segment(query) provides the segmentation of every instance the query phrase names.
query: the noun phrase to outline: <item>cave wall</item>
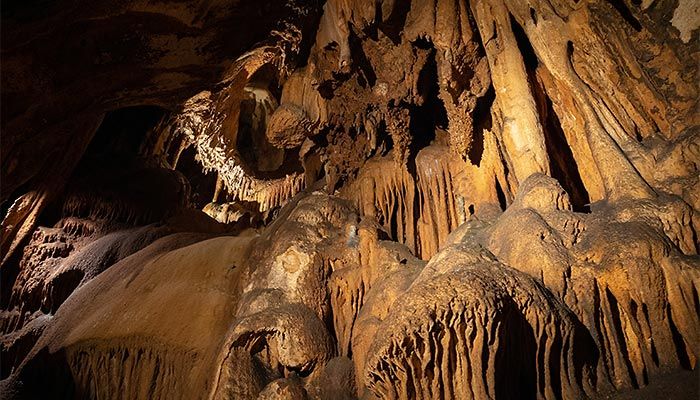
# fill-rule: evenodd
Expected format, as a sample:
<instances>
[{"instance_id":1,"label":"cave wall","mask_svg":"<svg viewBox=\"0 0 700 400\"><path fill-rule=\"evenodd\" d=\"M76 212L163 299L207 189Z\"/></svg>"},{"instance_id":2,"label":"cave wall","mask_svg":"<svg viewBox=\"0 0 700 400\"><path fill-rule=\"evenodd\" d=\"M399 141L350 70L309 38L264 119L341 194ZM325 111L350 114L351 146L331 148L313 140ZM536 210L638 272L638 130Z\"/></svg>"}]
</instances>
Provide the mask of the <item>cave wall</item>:
<instances>
[{"instance_id":1,"label":"cave wall","mask_svg":"<svg viewBox=\"0 0 700 400\"><path fill-rule=\"evenodd\" d=\"M698 83L700 11L690 1L430 0L238 2L225 0L162 3L138 1L7 5L2 12L2 282L0 391L9 398L225 398L229 399L420 398L535 398L554 399L607 398L632 392L644 396L670 376L692 377L700 351L699 134ZM689 398L698 393L697 384L682 389Z\"/></svg>"}]
</instances>

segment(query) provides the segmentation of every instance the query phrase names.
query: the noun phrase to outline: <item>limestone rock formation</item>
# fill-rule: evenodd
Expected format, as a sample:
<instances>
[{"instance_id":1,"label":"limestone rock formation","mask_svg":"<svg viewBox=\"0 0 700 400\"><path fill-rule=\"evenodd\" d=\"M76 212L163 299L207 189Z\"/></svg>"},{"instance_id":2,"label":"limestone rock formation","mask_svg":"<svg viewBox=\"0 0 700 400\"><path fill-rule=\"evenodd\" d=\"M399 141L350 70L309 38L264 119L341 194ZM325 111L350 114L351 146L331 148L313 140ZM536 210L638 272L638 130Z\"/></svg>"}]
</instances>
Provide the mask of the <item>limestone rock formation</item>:
<instances>
[{"instance_id":1,"label":"limestone rock formation","mask_svg":"<svg viewBox=\"0 0 700 400\"><path fill-rule=\"evenodd\" d=\"M0 269L0 397L10 399L559 399L697 398L700 349L700 131L699 97L700 10L687 0L415 0L129 1L116 3L99 0L88 5L72 2L6 4L2 11L2 145Z\"/></svg>"}]
</instances>

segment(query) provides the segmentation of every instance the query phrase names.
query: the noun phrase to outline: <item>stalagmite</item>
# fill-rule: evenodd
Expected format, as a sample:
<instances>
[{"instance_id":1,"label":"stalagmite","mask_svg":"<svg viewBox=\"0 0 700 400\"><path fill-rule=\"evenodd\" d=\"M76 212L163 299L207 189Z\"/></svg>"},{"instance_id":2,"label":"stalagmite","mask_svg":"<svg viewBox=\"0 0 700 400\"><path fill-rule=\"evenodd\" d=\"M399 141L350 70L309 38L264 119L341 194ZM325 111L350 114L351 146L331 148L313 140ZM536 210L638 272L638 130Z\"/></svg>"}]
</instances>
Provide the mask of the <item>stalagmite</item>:
<instances>
[{"instance_id":1,"label":"stalagmite","mask_svg":"<svg viewBox=\"0 0 700 400\"><path fill-rule=\"evenodd\" d=\"M575 360L579 356L561 351L566 348L586 349L590 342L561 303L551 297L527 277L499 264L485 253L465 246L447 248L431 260L404 295L406 301L389 315L377 332L363 376L367 387L379 398L405 398L414 395L421 398L496 398L500 396L518 396L550 398L576 398L585 394L578 386L576 376L589 375L592 362L591 357ZM501 354L518 354L505 364ZM444 295L445 301L434 300ZM481 371L491 371L486 376Z\"/></svg>"},{"instance_id":2,"label":"stalagmite","mask_svg":"<svg viewBox=\"0 0 700 400\"><path fill-rule=\"evenodd\" d=\"M700 344L700 148L698 13L688 1L396 0L300 0L172 2L94 0L88 8L74 2L16 2L3 7L1 145L0 398L315 400L330 399L697 399Z\"/></svg>"}]
</instances>

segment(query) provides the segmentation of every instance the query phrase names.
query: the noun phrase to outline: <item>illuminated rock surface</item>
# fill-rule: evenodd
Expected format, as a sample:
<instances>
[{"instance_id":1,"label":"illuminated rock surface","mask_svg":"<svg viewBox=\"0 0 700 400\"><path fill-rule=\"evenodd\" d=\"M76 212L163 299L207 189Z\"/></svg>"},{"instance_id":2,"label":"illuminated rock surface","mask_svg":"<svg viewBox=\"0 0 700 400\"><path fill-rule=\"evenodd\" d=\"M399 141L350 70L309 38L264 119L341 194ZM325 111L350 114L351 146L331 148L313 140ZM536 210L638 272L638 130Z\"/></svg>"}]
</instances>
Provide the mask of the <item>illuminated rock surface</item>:
<instances>
[{"instance_id":1,"label":"illuminated rock surface","mask_svg":"<svg viewBox=\"0 0 700 400\"><path fill-rule=\"evenodd\" d=\"M2 205L0 337L0 397L10 399L59 398L132 399L612 399L697 398L700 349L700 213L699 12L689 1L351 0L103 2L21 3L2 7Z\"/></svg>"}]
</instances>

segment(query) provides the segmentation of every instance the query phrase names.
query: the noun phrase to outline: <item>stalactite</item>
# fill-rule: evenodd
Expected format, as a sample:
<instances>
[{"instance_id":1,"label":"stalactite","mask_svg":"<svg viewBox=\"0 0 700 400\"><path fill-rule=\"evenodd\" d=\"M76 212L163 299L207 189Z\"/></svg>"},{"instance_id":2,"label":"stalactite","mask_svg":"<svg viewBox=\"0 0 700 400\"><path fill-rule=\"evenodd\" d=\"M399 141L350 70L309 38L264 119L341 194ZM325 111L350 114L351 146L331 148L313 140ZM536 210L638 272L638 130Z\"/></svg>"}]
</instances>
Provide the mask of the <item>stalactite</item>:
<instances>
[{"instance_id":1,"label":"stalactite","mask_svg":"<svg viewBox=\"0 0 700 400\"><path fill-rule=\"evenodd\" d=\"M568 90L559 89L558 84L545 67L538 67L537 76L542 82L544 90L551 100L553 109L560 120L566 141L570 148L583 184L588 194L591 202L605 199L605 189L599 172L595 164L589 143L585 134L585 122L583 116L575 107L575 101Z\"/></svg>"},{"instance_id":2,"label":"stalactite","mask_svg":"<svg viewBox=\"0 0 700 400\"><path fill-rule=\"evenodd\" d=\"M361 215L375 218L394 239L405 244L421 258L428 259L445 243L449 234L487 203L498 204L497 179L503 176L502 164L493 133L487 132L482 140L483 153L480 166L466 163L446 146L434 144L419 151L416 157L416 175L415 180L407 171L394 161L385 158L368 162L346 194L355 200Z\"/></svg>"},{"instance_id":3,"label":"stalactite","mask_svg":"<svg viewBox=\"0 0 700 400\"><path fill-rule=\"evenodd\" d=\"M700 358L699 170L697 28L683 16L689 1L413 0L275 0L260 6L246 2L207 2L206 7L176 7L163 14L158 4L124 4L116 11L103 4L69 13L68 28L85 27L87 39L69 44L86 68L68 77L45 41L57 17L49 7L33 19L26 39L17 28L2 51L12 102L7 102L9 146L3 146L3 181L11 181L0 208L8 212L2 226L2 308L0 312L0 397L26 397L270 399L275 398L491 399L514 398L561 400L612 397L669 379L677 392L693 391L687 383ZM90 129L105 111L137 104L158 104L158 113L145 136L131 128L132 113L111 112L90 144ZM35 6L14 6L1 21L18 25ZM135 38L123 19L148 29ZM257 22L244 24L238 13ZM277 15L277 7L296 17Z\"/></svg>"},{"instance_id":4,"label":"stalactite","mask_svg":"<svg viewBox=\"0 0 700 400\"><path fill-rule=\"evenodd\" d=\"M393 239L404 244L413 251L417 251L416 244L416 232L414 215L415 195L415 185L413 177L409 174L406 168L392 159L385 158L368 162L349 190L348 196L353 198L361 215L375 217Z\"/></svg>"},{"instance_id":5,"label":"stalactite","mask_svg":"<svg viewBox=\"0 0 700 400\"><path fill-rule=\"evenodd\" d=\"M304 188L304 174L300 172L289 173L283 178L269 180L257 179L251 175L250 169L246 167L236 149L236 143L240 105L237 101L241 100L246 89L246 85L253 74L263 66L269 63L276 64L280 49L263 47L239 59L235 66L231 69L228 86L219 93L202 92L191 98L184 104L182 112L178 114L162 128L164 132L173 132L186 138L187 143L194 146L199 160L205 172L216 171L222 180L228 194L235 200L259 202L259 211L266 211L281 205Z\"/></svg>"},{"instance_id":6,"label":"stalactite","mask_svg":"<svg viewBox=\"0 0 700 400\"><path fill-rule=\"evenodd\" d=\"M486 0L474 3L475 14L481 37L491 69L491 75L496 92L496 100L500 106L503 122L502 138L511 169L518 181L522 182L533 173L549 173L549 163L544 141L543 129L539 119L535 102L528 81L522 56L511 28L507 8L501 0Z\"/></svg>"},{"instance_id":7,"label":"stalactite","mask_svg":"<svg viewBox=\"0 0 700 400\"><path fill-rule=\"evenodd\" d=\"M550 5L539 3L530 8L506 0L506 7L523 27L537 55L554 79L560 81L572 95L576 108L581 114L585 122L585 131L592 154L603 182L608 200L614 201L625 197L642 198L651 198L656 194L640 176L619 146L605 129L600 117L595 111L595 100L574 69L571 60L577 42L575 32L552 10ZM531 16L530 9L540 17L541 23L534 23ZM553 29L561 34L555 36L551 35Z\"/></svg>"},{"instance_id":8,"label":"stalactite","mask_svg":"<svg viewBox=\"0 0 700 400\"><path fill-rule=\"evenodd\" d=\"M153 344L147 347L141 345L138 340L126 341L122 343L112 342L108 345L98 342L83 342L67 349L66 361L74 382L75 388L74 397L109 399L184 398L177 386L179 382L187 378L190 371L189 366L197 357L196 352L190 351L163 344L159 345Z\"/></svg>"},{"instance_id":9,"label":"stalactite","mask_svg":"<svg viewBox=\"0 0 700 400\"><path fill-rule=\"evenodd\" d=\"M412 40L428 40L436 50L435 58L437 66L437 84L439 88L439 97L444 106L447 117L450 149L464 159L472 145L475 121L472 114L479 98L484 96L491 82L487 62L483 55L483 50L476 37L475 27L472 23L471 10L466 2L452 0L433 0L422 2L411 7L406 18L406 25L403 32L406 37ZM455 29L445 30L444 26L451 26Z\"/></svg>"},{"instance_id":10,"label":"stalactite","mask_svg":"<svg viewBox=\"0 0 700 400\"><path fill-rule=\"evenodd\" d=\"M342 356L351 356L351 349L352 331L357 317L364 302L365 289L365 284L362 278L362 269L347 267L334 271L329 284L331 306L333 310L333 320L334 332L336 337L338 354Z\"/></svg>"},{"instance_id":11,"label":"stalactite","mask_svg":"<svg viewBox=\"0 0 700 400\"><path fill-rule=\"evenodd\" d=\"M219 130L211 127L212 122L205 123L197 113L209 112L209 107L213 107L208 100L204 101L200 98L192 98L192 106L186 106L187 111L181 117L185 122L175 122L176 126L169 129L177 129L197 150L198 157L204 171L213 171L217 173L227 192L234 200L253 201L259 203L259 211L264 212L280 206L300 191L305 188L305 177L303 173L294 172L282 178L270 180L256 179L247 172L240 160L228 150L226 143L219 134ZM199 134L195 129L204 129Z\"/></svg>"},{"instance_id":12,"label":"stalactite","mask_svg":"<svg viewBox=\"0 0 700 400\"><path fill-rule=\"evenodd\" d=\"M460 187L455 187L456 176L452 173L459 173L459 168L465 166L458 161L451 159L450 153L440 148L435 149L425 148L416 156L418 199L420 206L420 214L417 231L420 239L420 249L419 254L425 259L429 259L445 242L449 234L458 226L465 222L470 215L469 204L465 204L465 199L460 191Z\"/></svg>"}]
</instances>

